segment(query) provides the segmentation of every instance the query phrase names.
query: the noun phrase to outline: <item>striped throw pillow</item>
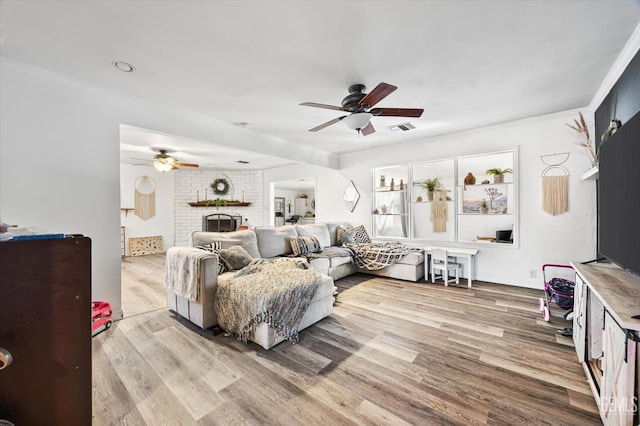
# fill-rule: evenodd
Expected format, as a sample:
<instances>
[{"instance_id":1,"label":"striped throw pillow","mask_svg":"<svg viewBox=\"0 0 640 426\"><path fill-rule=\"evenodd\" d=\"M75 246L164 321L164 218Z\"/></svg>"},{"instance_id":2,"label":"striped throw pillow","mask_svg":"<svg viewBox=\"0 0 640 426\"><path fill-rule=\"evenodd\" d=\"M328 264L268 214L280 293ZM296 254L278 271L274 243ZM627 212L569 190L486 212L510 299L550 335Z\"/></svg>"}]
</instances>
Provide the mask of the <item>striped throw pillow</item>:
<instances>
[{"instance_id":1,"label":"striped throw pillow","mask_svg":"<svg viewBox=\"0 0 640 426\"><path fill-rule=\"evenodd\" d=\"M228 271L227 267L220 257L218 252L222 249L222 241L212 241L211 243L205 244L201 246L196 246L196 248L202 249L217 254L218 256L217 274L219 275L223 273Z\"/></svg>"},{"instance_id":2,"label":"striped throw pillow","mask_svg":"<svg viewBox=\"0 0 640 426\"><path fill-rule=\"evenodd\" d=\"M316 253L322 250L320 243L317 237L313 236L305 237L297 236L299 237L289 237L290 242L294 256L303 255L309 253Z\"/></svg>"}]
</instances>

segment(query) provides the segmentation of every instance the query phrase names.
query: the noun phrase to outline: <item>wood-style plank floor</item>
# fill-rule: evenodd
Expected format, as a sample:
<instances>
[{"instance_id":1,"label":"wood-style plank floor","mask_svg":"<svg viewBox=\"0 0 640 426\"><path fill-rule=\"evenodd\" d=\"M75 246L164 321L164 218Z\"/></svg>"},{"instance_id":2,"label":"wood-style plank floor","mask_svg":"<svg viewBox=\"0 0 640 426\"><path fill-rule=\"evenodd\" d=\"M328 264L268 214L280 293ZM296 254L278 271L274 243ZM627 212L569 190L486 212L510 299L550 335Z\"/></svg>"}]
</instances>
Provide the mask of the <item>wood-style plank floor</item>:
<instances>
[{"instance_id":1,"label":"wood-style plank floor","mask_svg":"<svg viewBox=\"0 0 640 426\"><path fill-rule=\"evenodd\" d=\"M93 339L93 424L98 425L344 425L353 424L476 425L601 425L595 402L569 337L559 336L556 331L569 325L554 308L551 323L544 322L537 308L542 291L477 282L472 289L421 282L413 283L359 274L337 281L340 292L333 314L302 332L299 344L282 343L268 351L252 343L248 344L195 327L164 307L163 271L164 255L127 258L123 263L123 307L126 317Z\"/></svg>"}]
</instances>

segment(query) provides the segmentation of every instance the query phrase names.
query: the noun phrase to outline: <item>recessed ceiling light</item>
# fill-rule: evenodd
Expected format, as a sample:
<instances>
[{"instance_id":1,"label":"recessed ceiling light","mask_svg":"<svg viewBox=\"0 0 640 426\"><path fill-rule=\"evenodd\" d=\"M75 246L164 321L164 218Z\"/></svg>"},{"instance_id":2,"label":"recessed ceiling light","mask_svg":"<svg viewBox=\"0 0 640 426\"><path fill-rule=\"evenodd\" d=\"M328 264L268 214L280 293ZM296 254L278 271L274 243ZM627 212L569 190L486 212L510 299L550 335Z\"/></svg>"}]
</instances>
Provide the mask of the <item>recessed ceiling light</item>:
<instances>
[{"instance_id":1,"label":"recessed ceiling light","mask_svg":"<svg viewBox=\"0 0 640 426\"><path fill-rule=\"evenodd\" d=\"M125 72L130 73L135 71L135 67L132 65L126 62L122 61L114 61L113 60L112 65L119 70Z\"/></svg>"}]
</instances>

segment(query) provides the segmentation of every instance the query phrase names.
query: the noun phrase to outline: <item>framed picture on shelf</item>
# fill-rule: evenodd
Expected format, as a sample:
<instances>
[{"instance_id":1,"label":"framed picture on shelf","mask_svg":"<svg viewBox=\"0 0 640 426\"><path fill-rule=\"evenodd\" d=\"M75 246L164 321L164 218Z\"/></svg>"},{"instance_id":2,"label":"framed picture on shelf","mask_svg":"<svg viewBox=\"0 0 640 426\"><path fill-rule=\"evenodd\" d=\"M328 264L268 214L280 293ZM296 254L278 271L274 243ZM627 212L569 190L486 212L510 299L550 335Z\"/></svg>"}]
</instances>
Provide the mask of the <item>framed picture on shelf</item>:
<instances>
[{"instance_id":1,"label":"framed picture on shelf","mask_svg":"<svg viewBox=\"0 0 640 426\"><path fill-rule=\"evenodd\" d=\"M497 186L486 186L467 186L464 190L462 208L462 213L464 214L481 213L481 208L485 202L488 209L488 213L499 214L508 212L508 198L505 189Z\"/></svg>"}]
</instances>

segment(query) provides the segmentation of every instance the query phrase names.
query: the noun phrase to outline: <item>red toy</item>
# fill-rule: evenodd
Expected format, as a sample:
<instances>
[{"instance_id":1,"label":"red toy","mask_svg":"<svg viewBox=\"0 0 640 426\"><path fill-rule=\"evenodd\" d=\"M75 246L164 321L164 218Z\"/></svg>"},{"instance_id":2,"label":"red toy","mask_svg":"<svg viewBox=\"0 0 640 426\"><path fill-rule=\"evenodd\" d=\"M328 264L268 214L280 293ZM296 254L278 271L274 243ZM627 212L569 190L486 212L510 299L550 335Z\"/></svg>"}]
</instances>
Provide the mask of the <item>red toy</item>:
<instances>
[{"instance_id":1,"label":"red toy","mask_svg":"<svg viewBox=\"0 0 640 426\"><path fill-rule=\"evenodd\" d=\"M111 327L112 323L112 310L109 303L104 301L92 301L92 336L94 336L102 331L107 329Z\"/></svg>"}]
</instances>

